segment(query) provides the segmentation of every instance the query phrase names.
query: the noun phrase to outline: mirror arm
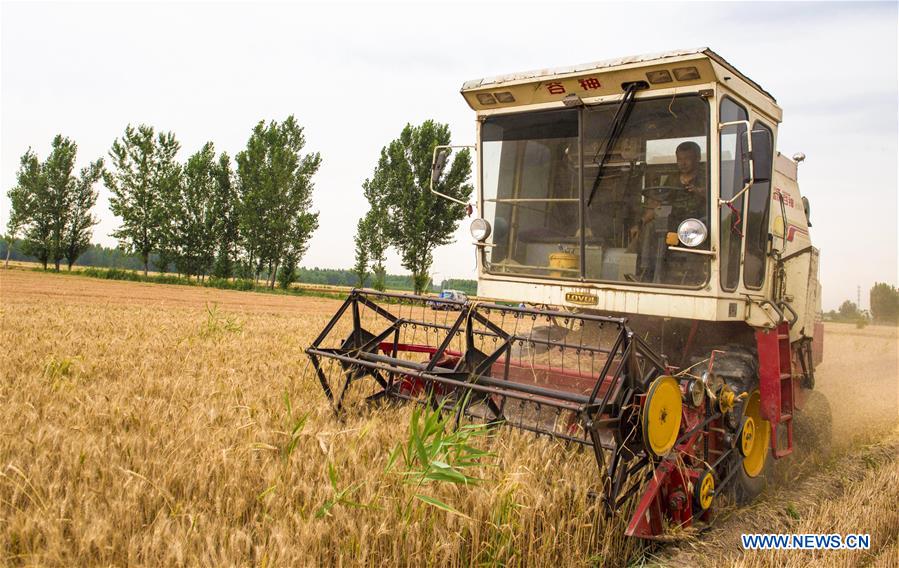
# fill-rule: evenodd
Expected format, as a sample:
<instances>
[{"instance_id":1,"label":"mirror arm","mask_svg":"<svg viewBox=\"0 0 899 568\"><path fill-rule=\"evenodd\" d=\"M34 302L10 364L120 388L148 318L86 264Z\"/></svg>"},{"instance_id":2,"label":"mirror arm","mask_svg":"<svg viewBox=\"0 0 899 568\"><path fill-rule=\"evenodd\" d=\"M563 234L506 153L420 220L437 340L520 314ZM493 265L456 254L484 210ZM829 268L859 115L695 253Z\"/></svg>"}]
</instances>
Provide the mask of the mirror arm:
<instances>
[{"instance_id":1,"label":"mirror arm","mask_svg":"<svg viewBox=\"0 0 899 568\"><path fill-rule=\"evenodd\" d=\"M463 201L442 193L434 189L434 180L432 175L430 182L430 191L439 196L461 205L466 206L471 205ZM442 149L463 148L468 148L477 149L472 145L439 145L434 148L432 156L432 165L436 160L437 152Z\"/></svg>"},{"instance_id":2,"label":"mirror arm","mask_svg":"<svg viewBox=\"0 0 899 568\"><path fill-rule=\"evenodd\" d=\"M753 186L753 180L749 180L751 181L747 184L737 193L731 198L726 200L719 198L719 206L723 205L727 205L731 204L739 198L748 190Z\"/></svg>"},{"instance_id":3,"label":"mirror arm","mask_svg":"<svg viewBox=\"0 0 899 568\"><path fill-rule=\"evenodd\" d=\"M750 122L747 120L741 120L721 123L718 126L719 131L728 126L742 125L746 126L748 152L750 157L749 162L749 169L750 179L742 189L731 198L726 200L719 197L719 207L723 205L730 205L751 188L754 182L754 166L752 158L752 134Z\"/></svg>"}]
</instances>

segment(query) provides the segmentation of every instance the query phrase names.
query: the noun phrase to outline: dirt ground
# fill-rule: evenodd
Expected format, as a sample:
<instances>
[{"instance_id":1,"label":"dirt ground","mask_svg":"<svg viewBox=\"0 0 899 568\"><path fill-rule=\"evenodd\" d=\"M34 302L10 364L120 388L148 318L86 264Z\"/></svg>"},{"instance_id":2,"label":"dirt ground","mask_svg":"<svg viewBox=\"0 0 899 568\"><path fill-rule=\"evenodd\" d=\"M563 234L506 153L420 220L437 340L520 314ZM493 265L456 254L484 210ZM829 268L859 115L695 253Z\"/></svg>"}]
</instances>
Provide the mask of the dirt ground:
<instances>
[{"instance_id":1,"label":"dirt ground","mask_svg":"<svg viewBox=\"0 0 899 568\"><path fill-rule=\"evenodd\" d=\"M338 307L337 300L92 279L71 275L53 275L20 270L0 270L0 551L0 565L320 565L324 564L509 565L819 566L899 566L899 383L899 336L894 328L826 324L825 361L817 370L817 388L832 401L834 441L829 455L803 455L778 464L777 483L750 507L722 509L713 529L685 542L642 550L615 536L586 497L594 471L590 458L513 433L495 438L491 447L500 466L479 472L488 483L437 493L469 516L462 518L427 507L409 507L414 491L386 471L390 449L404 440L408 410L362 414L344 423L335 422L316 381L306 374L302 351ZM862 552L742 552L738 535L751 532L870 532L873 550ZM315 513L338 496L338 487L351 492L324 516ZM306 426L291 434L301 414ZM331 466L336 471L336 487L329 479Z\"/></svg>"}]
</instances>

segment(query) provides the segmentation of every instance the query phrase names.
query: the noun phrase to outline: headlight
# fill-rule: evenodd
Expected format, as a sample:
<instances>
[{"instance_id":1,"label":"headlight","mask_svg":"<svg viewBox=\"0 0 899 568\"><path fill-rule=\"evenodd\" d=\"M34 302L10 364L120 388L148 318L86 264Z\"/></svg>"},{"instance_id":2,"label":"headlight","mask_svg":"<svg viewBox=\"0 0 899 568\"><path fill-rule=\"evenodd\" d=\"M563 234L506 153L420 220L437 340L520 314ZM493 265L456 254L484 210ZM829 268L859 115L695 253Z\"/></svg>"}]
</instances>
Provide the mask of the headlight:
<instances>
[{"instance_id":1,"label":"headlight","mask_svg":"<svg viewBox=\"0 0 899 568\"><path fill-rule=\"evenodd\" d=\"M705 241L708 234L707 228L699 219L687 219L680 223L677 233L679 239L682 244L688 247L696 247L700 245Z\"/></svg>"},{"instance_id":2,"label":"headlight","mask_svg":"<svg viewBox=\"0 0 899 568\"><path fill-rule=\"evenodd\" d=\"M473 220L470 226L470 231L472 236L475 240L480 242L485 240L491 235L491 225L484 219L478 218Z\"/></svg>"}]
</instances>

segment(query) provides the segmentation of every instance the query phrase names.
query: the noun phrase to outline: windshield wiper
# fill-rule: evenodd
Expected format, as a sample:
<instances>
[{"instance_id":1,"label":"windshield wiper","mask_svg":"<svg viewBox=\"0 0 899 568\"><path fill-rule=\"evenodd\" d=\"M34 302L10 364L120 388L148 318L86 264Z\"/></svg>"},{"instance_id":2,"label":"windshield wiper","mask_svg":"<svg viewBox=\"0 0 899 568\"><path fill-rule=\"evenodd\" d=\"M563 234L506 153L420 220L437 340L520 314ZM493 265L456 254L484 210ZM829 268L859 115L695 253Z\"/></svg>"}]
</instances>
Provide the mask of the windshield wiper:
<instances>
[{"instance_id":1,"label":"windshield wiper","mask_svg":"<svg viewBox=\"0 0 899 568\"><path fill-rule=\"evenodd\" d=\"M597 175L592 186L587 203L588 208L590 206L601 181L603 174L604 168L618 139L623 131L625 125L633 108L635 100L635 95L638 90L648 88L647 83L640 81L628 83L625 87L625 91L610 125L608 134L606 138L606 144L601 158L598 162L598 168Z\"/></svg>"}]
</instances>

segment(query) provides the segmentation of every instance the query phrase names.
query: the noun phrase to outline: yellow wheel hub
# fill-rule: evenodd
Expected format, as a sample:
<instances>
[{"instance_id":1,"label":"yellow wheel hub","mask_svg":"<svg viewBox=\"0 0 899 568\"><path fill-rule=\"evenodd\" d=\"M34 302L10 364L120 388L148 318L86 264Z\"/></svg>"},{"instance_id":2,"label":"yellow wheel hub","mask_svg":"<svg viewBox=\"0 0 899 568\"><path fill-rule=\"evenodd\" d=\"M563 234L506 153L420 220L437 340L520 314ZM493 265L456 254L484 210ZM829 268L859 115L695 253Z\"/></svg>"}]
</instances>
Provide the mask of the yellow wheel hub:
<instances>
[{"instance_id":1,"label":"yellow wheel hub","mask_svg":"<svg viewBox=\"0 0 899 568\"><path fill-rule=\"evenodd\" d=\"M741 454L746 457L752 454L755 440L755 420L751 417L746 417L740 438L740 446Z\"/></svg>"},{"instance_id":2,"label":"yellow wheel hub","mask_svg":"<svg viewBox=\"0 0 899 568\"><path fill-rule=\"evenodd\" d=\"M733 409L735 403L736 397L733 391L730 390L727 386L723 386L719 392L718 396L719 404L719 408L722 413L725 414L729 412Z\"/></svg>"},{"instance_id":3,"label":"yellow wheel hub","mask_svg":"<svg viewBox=\"0 0 899 568\"><path fill-rule=\"evenodd\" d=\"M743 468L748 477L756 477L763 471L769 451L771 431L770 424L767 420L762 419L760 412L760 398L759 391L755 390L750 395L746 402L744 415L746 419L741 433L740 448L743 455Z\"/></svg>"},{"instance_id":4,"label":"yellow wheel hub","mask_svg":"<svg viewBox=\"0 0 899 568\"><path fill-rule=\"evenodd\" d=\"M652 384L649 390L643 407L641 419L644 444L646 448L659 458L665 455L675 446L680 428L683 408L682 395L679 384L673 377L663 376L656 379Z\"/></svg>"},{"instance_id":5,"label":"yellow wheel hub","mask_svg":"<svg viewBox=\"0 0 899 568\"><path fill-rule=\"evenodd\" d=\"M713 475L710 471L706 471L700 478L697 483L695 493L696 501L703 511L707 510L711 505L714 497L715 483Z\"/></svg>"}]
</instances>

